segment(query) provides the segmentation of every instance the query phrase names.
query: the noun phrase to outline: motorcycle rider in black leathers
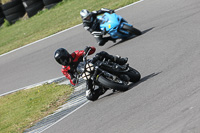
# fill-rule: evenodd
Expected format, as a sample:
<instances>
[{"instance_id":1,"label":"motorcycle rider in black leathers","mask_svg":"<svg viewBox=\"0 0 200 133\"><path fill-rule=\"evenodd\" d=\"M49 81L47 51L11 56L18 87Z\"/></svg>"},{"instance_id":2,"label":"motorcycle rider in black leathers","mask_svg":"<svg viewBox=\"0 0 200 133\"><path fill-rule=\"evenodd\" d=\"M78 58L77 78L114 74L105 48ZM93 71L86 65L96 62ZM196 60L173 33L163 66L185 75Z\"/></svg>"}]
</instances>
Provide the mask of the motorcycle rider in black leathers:
<instances>
[{"instance_id":1,"label":"motorcycle rider in black leathers","mask_svg":"<svg viewBox=\"0 0 200 133\"><path fill-rule=\"evenodd\" d=\"M104 37L102 36L106 34L106 33L100 29L100 24L97 18L97 16L106 12L109 13L114 13L114 10L110 10L105 8L102 8L101 10L89 12L89 11L85 9L81 10L80 14L83 22L83 26L85 30L87 30L93 35L96 40L98 45L101 46L103 46L106 42L110 40L114 42L117 41L109 36L110 37Z\"/></svg>"},{"instance_id":2,"label":"motorcycle rider in black leathers","mask_svg":"<svg viewBox=\"0 0 200 133\"><path fill-rule=\"evenodd\" d=\"M75 74L76 74L76 69L78 65L79 62L83 61L83 57L88 50L90 50L89 55L93 54L96 50L96 48L94 47L86 47L85 50L78 50L69 55L69 53L66 49L62 48L57 49L54 55L55 60L60 64L62 65L62 69L61 70L64 75L69 79L71 84L74 85L76 85L77 81ZM104 51L101 52L97 53L93 59L92 58L92 63L95 63L96 61L105 59L110 60L121 65L127 64L128 58L122 58L118 56L111 55ZM97 89L94 90L94 86L92 82L93 81L87 81L86 86L86 96L88 100L92 100L93 101L95 100L107 90L106 88L102 89L97 88ZM123 76L122 78L124 78Z\"/></svg>"}]
</instances>

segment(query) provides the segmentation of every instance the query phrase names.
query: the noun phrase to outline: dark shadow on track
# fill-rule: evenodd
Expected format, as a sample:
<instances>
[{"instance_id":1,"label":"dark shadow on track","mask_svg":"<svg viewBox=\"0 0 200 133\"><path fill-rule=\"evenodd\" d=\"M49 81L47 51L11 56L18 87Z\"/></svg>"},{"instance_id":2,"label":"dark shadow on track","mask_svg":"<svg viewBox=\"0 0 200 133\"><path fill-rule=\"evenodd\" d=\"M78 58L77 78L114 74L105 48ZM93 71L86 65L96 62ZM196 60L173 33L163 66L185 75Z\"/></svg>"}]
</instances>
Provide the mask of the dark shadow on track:
<instances>
[{"instance_id":1,"label":"dark shadow on track","mask_svg":"<svg viewBox=\"0 0 200 133\"><path fill-rule=\"evenodd\" d=\"M132 83L129 85L129 89L130 89L142 83L143 82L147 81L147 80L156 76L161 73L163 72L159 72L157 73L153 73L144 77L140 79L140 81L136 83Z\"/></svg>"},{"instance_id":2,"label":"dark shadow on track","mask_svg":"<svg viewBox=\"0 0 200 133\"><path fill-rule=\"evenodd\" d=\"M121 39L120 41L109 47L106 49L109 49L124 42L134 38L139 37L135 35L131 36L130 38L126 39ZM153 29L155 28L153 27L151 28L150 28L146 30L142 31L142 34L140 36L152 30Z\"/></svg>"},{"instance_id":3,"label":"dark shadow on track","mask_svg":"<svg viewBox=\"0 0 200 133\"><path fill-rule=\"evenodd\" d=\"M113 95L120 94L122 92L117 91L113 92L113 91L109 93L104 95L100 96L97 101L107 98Z\"/></svg>"},{"instance_id":4,"label":"dark shadow on track","mask_svg":"<svg viewBox=\"0 0 200 133\"><path fill-rule=\"evenodd\" d=\"M151 27L153 28L150 28L146 30L142 31L142 35L150 31L156 27Z\"/></svg>"},{"instance_id":5,"label":"dark shadow on track","mask_svg":"<svg viewBox=\"0 0 200 133\"><path fill-rule=\"evenodd\" d=\"M141 78L139 82L135 83L131 83L129 86L128 90L127 91L140 84L148 80L149 79L150 79L156 76L161 73L163 72L159 72L157 73L153 73L142 78ZM122 92L116 91L114 92L112 92L106 95L99 98L98 100L103 99L110 96L116 94L114 95L119 94Z\"/></svg>"}]
</instances>

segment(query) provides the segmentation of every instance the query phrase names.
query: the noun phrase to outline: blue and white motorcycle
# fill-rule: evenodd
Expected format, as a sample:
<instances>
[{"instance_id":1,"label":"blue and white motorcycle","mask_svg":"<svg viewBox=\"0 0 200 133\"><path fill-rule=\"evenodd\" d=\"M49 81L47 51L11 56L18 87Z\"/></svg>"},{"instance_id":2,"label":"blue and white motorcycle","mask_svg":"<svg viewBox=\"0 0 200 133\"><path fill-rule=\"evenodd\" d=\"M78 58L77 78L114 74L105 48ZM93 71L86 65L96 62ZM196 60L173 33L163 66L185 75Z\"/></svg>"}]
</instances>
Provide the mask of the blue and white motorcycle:
<instances>
[{"instance_id":1,"label":"blue and white motorcycle","mask_svg":"<svg viewBox=\"0 0 200 133\"><path fill-rule=\"evenodd\" d=\"M100 25L100 29L106 33L107 33L114 39L127 39L132 36L135 35L137 36L142 34L143 33L139 30L135 28L130 24L128 24L128 22L120 16L114 13L110 14L108 13L104 13L104 14L97 17L98 21L99 19Z\"/></svg>"}]
</instances>

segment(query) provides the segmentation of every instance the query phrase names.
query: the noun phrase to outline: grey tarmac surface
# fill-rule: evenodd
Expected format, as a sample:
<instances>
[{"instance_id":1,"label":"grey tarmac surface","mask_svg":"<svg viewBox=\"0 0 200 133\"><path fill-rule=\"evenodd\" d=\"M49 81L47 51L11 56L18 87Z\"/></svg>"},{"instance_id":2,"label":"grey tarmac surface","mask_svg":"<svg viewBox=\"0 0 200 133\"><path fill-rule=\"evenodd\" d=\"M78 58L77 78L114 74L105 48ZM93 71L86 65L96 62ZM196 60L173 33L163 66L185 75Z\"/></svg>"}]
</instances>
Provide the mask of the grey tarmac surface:
<instances>
[{"instance_id":1,"label":"grey tarmac surface","mask_svg":"<svg viewBox=\"0 0 200 133\"><path fill-rule=\"evenodd\" d=\"M73 133L162 133L200 133L200 81L200 73L199 69L200 63L199 59L200 53L200 30L200 4L199 0L145 0L142 2L119 11L117 13L125 18L128 22L132 24L137 28L143 31L143 35L123 42L114 44L110 42L103 47L97 46L97 52L104 50L110 53L128 57L130 65L138 70L142 76L141 82L137 84L124 93L112 93L108 91L108 93L95 102L90 102L77 111L43 132L48 133L64 133L68 132ZM71 51L82 49L87 45L96 46L94 38L88 32L83 30L82 25L71 30L18 51L0 58L0 64L1 86L0 91L1 93L53 78L61 76L60 66L56 64L53 58L54 51L60 47L64 47Z\"/></svg>"}]
</instances>

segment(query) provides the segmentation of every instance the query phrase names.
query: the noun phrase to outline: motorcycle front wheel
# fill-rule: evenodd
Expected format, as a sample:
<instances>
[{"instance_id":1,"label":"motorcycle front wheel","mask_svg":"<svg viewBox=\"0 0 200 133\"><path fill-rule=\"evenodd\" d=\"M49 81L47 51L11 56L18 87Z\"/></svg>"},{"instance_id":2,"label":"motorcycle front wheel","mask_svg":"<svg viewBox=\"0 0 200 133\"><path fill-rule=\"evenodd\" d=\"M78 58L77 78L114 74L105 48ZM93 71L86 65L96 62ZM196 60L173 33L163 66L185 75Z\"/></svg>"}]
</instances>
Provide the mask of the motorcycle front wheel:
<instances>
[{"instance_id":1,"label":"motorcycle front wheel","mask_svg":"<svg viewBox=\"0 0 200 133\"><path fill-rule=\"evenodd\" d=\"M121 80L121 83L119 79L119 81L114 81L108 78L101 75L100 77L99 75L98 82L99 82L104 86L106 87L120 91L124 91L128 90L128 85L124 84Z\"/></svg>"},{"instance_id":2,"label":"motorcycle front wheel","mask_svg":"<svg viewBox=\"0 0 200 133\"><path fill-rule=\"evenodd\" d=\"M139 30L131 26L129 26L125 24L124 24L122 28L127 31L131 33L131 34L140 35L143 33Z\"/></svg>"},{"instance_id":3,"label":"motorcycle front wheel","mask_svg":"<svg viewBox=\"0 0 200 133\"><path fill-rule=\"evenodd\" d=\"M130 82L136 83L136 82L140 81L141 77L141 74L136 70L130 67L130 70L125 74L129 76L130 80Z\"/></svg>"}]
</instances>

